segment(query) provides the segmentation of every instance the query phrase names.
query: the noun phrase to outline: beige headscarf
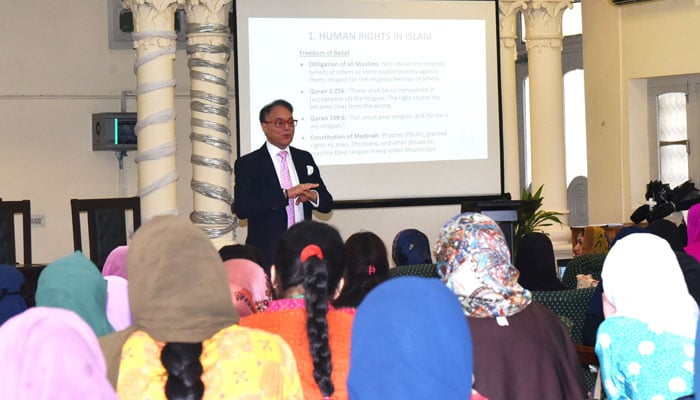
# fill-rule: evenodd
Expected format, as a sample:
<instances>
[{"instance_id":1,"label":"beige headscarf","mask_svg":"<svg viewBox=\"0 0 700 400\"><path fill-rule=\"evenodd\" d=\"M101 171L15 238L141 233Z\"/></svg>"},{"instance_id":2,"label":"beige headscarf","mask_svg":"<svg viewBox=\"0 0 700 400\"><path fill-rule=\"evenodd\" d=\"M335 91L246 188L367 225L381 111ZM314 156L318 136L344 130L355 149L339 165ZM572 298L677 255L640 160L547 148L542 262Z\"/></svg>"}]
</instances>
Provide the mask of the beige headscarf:
<instances>
[{"instance_id":1,"label":"beige headscarf","mask_svg":"<svg viewBox=\"0 0 700 400\"><path fill-rule=\"evenodd\" d=\"M582 254L606 254L609 250L609 244L605 230L599 226L588 226L584 228L582 251Z\"/></svg>"},{"instance_id":2,"label":"beige headscarf","mask_svg":"<svg viewBox=\"0 0 700 400\"><path fill-rule=\"evenodd\" d=\"M144 224L135 234L129 246L127 265L129 280L129 298L133 323L133 327L99 338L107 362L109 379L116 389L122 346L133 331L138 330L144 331L157 341L197 343L209 338L221 329L237 323L239 318L231 299L226 272L220 257L209 238L198 228L182 218L171 216L158 216Z\"/></svg>"}]
</instances>

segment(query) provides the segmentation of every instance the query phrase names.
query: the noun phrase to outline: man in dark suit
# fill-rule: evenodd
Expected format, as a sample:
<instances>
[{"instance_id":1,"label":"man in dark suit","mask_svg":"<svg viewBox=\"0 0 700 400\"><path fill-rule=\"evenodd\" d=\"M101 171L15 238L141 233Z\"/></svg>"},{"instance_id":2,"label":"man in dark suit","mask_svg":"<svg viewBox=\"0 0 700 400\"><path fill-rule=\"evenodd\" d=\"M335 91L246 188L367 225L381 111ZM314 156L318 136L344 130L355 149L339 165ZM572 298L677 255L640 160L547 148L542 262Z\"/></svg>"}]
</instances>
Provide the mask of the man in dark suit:
<instances>
[{"instance_id":1,"label":"man in dark suit","mask_svg":"<svg viewBox=\"0 0 700 400\"><path fill-rule=\"evenodd\" d=\"M259 117L261 126L267 139L266 143L259 149L237 159L234 166L235 181L234 194L234 206L237 216L242 219L248 219L248 231L246 244L255 246L261 253L264 268L269 275L279 240L290 224L311 218L313 209L326 213L332 210L333 200L321 178L319 170L310 153L290 146L293 139L297 121L293 117L293 106L285 100L276 100L261 109Z\"/></svg>"}]
</instances>

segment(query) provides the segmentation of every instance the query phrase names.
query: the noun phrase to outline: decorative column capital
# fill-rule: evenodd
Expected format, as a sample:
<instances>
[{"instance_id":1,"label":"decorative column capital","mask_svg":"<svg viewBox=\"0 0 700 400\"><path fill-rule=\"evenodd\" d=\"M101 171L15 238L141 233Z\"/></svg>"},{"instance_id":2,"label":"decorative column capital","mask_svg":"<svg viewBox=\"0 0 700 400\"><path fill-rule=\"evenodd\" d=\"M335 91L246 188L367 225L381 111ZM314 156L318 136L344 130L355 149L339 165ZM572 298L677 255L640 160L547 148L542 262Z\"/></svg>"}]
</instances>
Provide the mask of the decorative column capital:
<instances>
[{"instance_id":1,"label":"decorative column capital","mask_svg":"<svg viewBox=\"0 0 700 400\"><path fill-rule=\"evenodd\" d=\"M177 8L184 4L184 0L122 0L122 7L132 10L134 17L134 32L155 31L172 31L174 26L174 14Z\"/></svg>"},{"instance_id":2,"label":"decorative column capital","mask_svg":"<svg viewBox=\"0 0 700 400\"><path fill-rule=\"evenodd\" d=\"M562 50L562 40L563 36L562 25L562 20L563 12L568 8L573 8L573 0L527 0L527 7L524 11L526 34L526 44L528 51L535 49L541 50L547 48Z\"/></svg>"},{"instance_id":3,"label":"decorative column capital","mask_svg":"<svg viewBox=\"0 0 700 400\"><path fill-rule=\"evenodd\" d=\"M499 32L501 45L508 49L515 49L517 36L517 28L518 12L525 9L527 5L526 1L522 0L499 0Z\"/></svg>"},{"instance_id":4,"label":"decorative column capital","mask_svg":"<svg viewBox=\"0 0 700 400\"><path fill-rule=\"evenodd\" d=\"M193 21L200 24L218 24L228 26L229 12L233 4L233 0L186 0L185 10L188 17L188 22Z\"/></svg>"},{"instance_id":5,"label":"decorative column capital","mask_svg":"<svg viewBox=\"0 0 700 400\"><path fill-rule=\"evenodd\" d=\"M133 15L134 31L132 35L134 46L138 53L146 53L156 51L164 51L168 53L171 59L175 59L175 44L177 37L174 29L175 19L175 13L178 7L184 4L184 0L122 0L122 6L132 11Z\"/></svg>"}]
</instances>

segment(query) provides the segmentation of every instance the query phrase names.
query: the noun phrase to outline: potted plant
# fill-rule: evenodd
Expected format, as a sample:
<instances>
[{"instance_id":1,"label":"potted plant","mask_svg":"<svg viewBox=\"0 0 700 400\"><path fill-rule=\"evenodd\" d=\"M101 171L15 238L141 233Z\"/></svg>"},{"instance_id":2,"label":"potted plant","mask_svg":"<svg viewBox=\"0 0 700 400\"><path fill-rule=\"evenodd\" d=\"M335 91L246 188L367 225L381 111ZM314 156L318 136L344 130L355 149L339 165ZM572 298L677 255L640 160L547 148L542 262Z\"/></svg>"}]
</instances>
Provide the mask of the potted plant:
<instances>
[{"instance_id":1,"label":"potted plant","mask_svg":"<svg viewBox=\"0 0 700 400\"><path fill-rule=\"evenodd\" d=\"M521 195L522 205L519 207L517 220L515 226L513 249L513 260L517 253L519 241L527 234L533 232L544 232L542 227L550 226L555 223L563 224L559 218L563 213L552 211L541 210L543 198L542 194L543 186L542 184L533 195L529 189L523 189Z\"/></svg>"}]
</instances>

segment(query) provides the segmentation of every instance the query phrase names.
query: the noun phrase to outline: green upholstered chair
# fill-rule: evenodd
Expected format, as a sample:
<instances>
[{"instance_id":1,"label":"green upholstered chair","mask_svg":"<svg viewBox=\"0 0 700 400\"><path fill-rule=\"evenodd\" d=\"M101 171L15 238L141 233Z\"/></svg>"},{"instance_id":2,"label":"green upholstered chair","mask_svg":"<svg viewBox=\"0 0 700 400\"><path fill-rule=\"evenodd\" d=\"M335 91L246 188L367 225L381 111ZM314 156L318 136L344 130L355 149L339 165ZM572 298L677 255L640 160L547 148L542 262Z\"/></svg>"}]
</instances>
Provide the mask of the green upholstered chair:
<instances>
[{"instance_id":1,"label":"green upholstered chair","mask_svg":"<svg viewBox=\"0 0 700 400\"><path fill-rule=\"evenodd\" d=\"M395 267L390 269L389 272L390 277L405 276L415 276L433 278L439 278L437 270L436 264L432 263L426 264L420 264L400 266Z\"/></svg>"},{"instance_id":2,"label":"green upholstered chair","mask_svg":"<svg viewBox=\"0 0 700 400\"><path fill-rule=\"evenodd\" d=\"M569 329L573 342L577 345L582 344L583 328L585 318L590 300L596 288L592 287L581 289L573 289L558 291L532 291L533 299L546 307L556 314L564 323ZM596 374L591 372L580 357L582 361L582 373L587 390L592 390L595 384ZM581 352L577 349L579 356Z\"/></svg>"},{"instance_id":3,"label":"green upholstered chair","mask_svg":"<svg viewBox=\"0 0 700 400\"><path fill-rule=\"evenodd\" d=\"M537 301L545 306L561 318L567 326L572 326L570 331L573 342L577 344L582 344L583 329L583 325L590 300L596 288L591 286L590 288L565 290L559 291L532 291L533 299Z\"/></svg>"},{"instance_id":4,"label":"green upholstered chair","mask_svg":"<svg viewBox=\"0 0 700 400\"><path fill-rule=\"evenodd\" d=\"M601 272L606 254L585 254L573 258L568 264L562 277L562 284L567 289L576 289L577 282L576 275L579 274L591 274L594 279L599 280L601 279Z\"/></svg>"}]
</instances>

